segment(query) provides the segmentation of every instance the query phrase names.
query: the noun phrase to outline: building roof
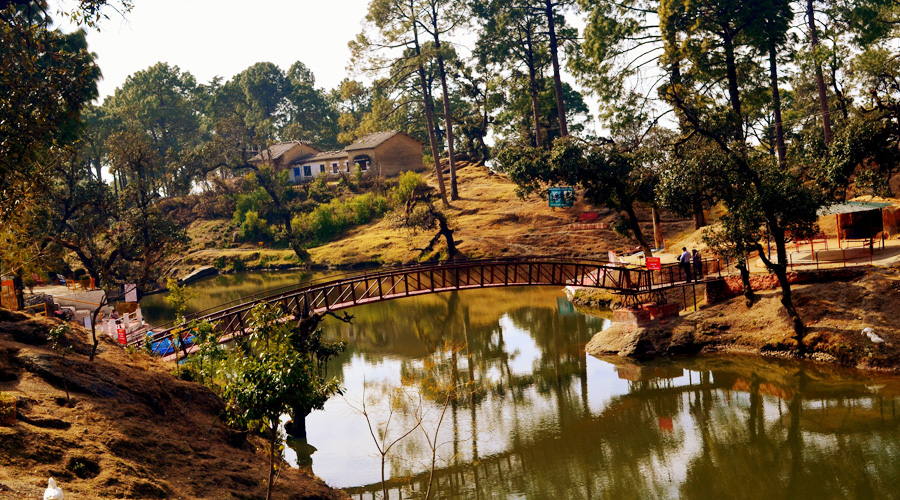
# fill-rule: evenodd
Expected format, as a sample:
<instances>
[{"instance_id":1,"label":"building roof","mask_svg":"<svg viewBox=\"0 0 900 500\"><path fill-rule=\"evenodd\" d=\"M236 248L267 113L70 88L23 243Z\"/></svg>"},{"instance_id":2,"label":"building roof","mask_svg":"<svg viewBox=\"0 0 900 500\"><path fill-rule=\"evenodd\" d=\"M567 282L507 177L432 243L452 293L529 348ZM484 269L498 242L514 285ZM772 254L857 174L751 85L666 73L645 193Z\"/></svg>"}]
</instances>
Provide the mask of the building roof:
<instances>
[{"instance_id":1,"label":"building roof","mask_svg":"<svg viewBox=\"0 0 900 500\"><path fill-rule=\"evenodd\" d=\"M821 208L816 212L818 216L832 215L859 212L882 209L891 206L891 203L870 202L856 201L849 201L832 205Z\"/></svg>"},{"instance_id":2,"label":"building roof","mask_svg":"<svg viewBox=\"0 0 900 500\"><path fill-rule=\"evenodd\" d=\"M304 161L311 161L333 159L339 159L348 157L346 151L340 150L331 151L323 152L313 155L305 159Z\"/></svg>"},{"instance_id":3,"label":"building roof","mask_svg":"<svg viewBox=\"0 0 900 500\"><path fill-rule=\"evenodd\" d=\"M345 148L345 151L349 151L363 149L368 149L376 147L380 145L398 134L402 134L415 140L421 142L405 133L401 131L395 131L380 132L372 133L362 137Z\"/></svg>"},{"instance_id":4,"label":"building roof","mask_svg":"<svg viewBox=\"0 0 900 500\"><path fill-rule=\"evenodd\" d=\"M317 150L319 149L304 141L292 141L290 142L274 144L253 157L249 161L253 162L256 161L263 161L263 155L265 155L265 159L271 161L277 160L296 146L302 144L314 149Z\"/></svg>"}]
</instances>

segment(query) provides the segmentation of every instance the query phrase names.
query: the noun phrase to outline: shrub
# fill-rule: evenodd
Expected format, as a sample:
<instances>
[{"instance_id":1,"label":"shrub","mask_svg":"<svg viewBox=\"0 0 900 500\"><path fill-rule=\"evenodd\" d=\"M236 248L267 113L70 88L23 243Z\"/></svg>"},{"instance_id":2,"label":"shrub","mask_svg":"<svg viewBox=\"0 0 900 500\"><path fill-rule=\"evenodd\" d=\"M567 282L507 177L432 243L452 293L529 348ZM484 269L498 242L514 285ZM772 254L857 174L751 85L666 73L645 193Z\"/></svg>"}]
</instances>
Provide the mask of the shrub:
<instances>
[{"instance_id":1,"label":"shrub","mask_svg":"<svg viewBox=\"0 0 900 500\"><path fill-rule=\"evenodd\" d=\"M309 213L298 215L292 222L294 231L303 239L316 243L321 243L331 240L352 225L365 224L387 212L388 204L386 198L369 193L353 197L344 201L338 200L333 200L329 203L320 205Z\"/></svg>"},{"instance_id":2,"label":"shrub","mask_svg":"<svg viewBox=\"0 0 900 500\"><path fill-rule=\"evenodd\" d=\"M247 211L244 216L244 221L239 228L239 237L245 241L252 241L266 239L270 239L270 233L268 225L264 219L259 218L257 211Z\"/></svg>"},{"instance_id":3,"label":"shrub","mask_svg":"<svg viewBox=\"0 0 900 500\"><path fill-rule=\"evenodd\" d=\"M270 198L266 191L261 187L257 187L256 189L247 194L237 195L235 202L235 210L233 214L233 221L236 226L240 226L244 223L248 212L254 212L258 215L261 209L269 202Z\"/></svg>"},{"instance_id":4,"label":"shrub","mask_svg":"<svg viewBox=\"0 0 900 500\"><path fill-rule=\"evenodd\" d=\"M400 176L397 186L392 190L391 195L392 201L395 207L403 206L418 186L424 184L423 178L417 173L409 171Z\"/></svg>"}]
</instances>

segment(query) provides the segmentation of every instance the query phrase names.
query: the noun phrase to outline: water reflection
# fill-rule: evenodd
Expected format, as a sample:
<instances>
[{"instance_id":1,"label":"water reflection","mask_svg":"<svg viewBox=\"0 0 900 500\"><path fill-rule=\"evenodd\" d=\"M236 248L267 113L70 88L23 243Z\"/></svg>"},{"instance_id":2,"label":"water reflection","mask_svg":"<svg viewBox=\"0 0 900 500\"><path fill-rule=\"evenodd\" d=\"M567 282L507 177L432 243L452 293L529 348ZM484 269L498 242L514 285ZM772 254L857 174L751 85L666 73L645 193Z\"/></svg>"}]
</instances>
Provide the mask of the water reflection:
<instances>
[{"instance_id":1,"label":"water reflection","mask_svg":"<svg viewBox=\"0 0 900 500\"><path fill-rule=\"evenodd\" d=\"M324 412L314 412L308 419L313 471L334 486L346 488L355 497L381 496L379 461L366 421L356 411L365 388L368 395L387 395L402 382L436 369L467 387L469 395L451 404L439 431L436 482L440 498L778 498L892 496L900 484L898 417L895 409L900 383L895 377L868 378L850 371L753 358L695 358L636 365L620 358L600 359L584 356L583 345L606 321L570 311L557 290L534 288L469 291L405 299L353 309L354 324L325 323L330 336L347 341L350 347L332 367L348 391L345 397L330 400ZM395 446L387 461L391 498L406 498L426 489L431 455L423 432L415 432ZM395 433L415 426L414 404L394 412L389 428ZM433 428L440 406L432 401L426 403Z\"/></svg>"}]
</instances>

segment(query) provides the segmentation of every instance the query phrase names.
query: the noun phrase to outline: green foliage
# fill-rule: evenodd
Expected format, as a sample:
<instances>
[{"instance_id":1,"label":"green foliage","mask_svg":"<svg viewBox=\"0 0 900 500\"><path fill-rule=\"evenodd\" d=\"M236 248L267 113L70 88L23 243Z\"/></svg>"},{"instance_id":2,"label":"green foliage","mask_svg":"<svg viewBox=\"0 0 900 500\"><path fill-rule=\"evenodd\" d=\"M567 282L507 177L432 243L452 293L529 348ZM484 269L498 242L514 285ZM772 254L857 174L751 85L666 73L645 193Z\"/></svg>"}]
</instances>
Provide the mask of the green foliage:
<instances>
[{"instance_id":1,"label":"green foliage","mask_svg":"<svg viewBox=\"0 0 900 500\"><path fill-rule=\"evenodd\" d=\"M4 224L30 201L38 201L37 195L46 191L52 180L53 163L49 160L54 152L75 143L78 137L80 113L91 100L97 97L97 81L100 77L100 70L87 46L86 35L82 29L69 34L51 28L54 24L48 15L49 9L38 2L0 2L0 45L3 55L0 59L0 223ZM93 17L107 1L90 0L69 11L83 21Z\"/></svg>"},{"instance_id":2,"label":"green foliage","mask_svg":"<svg viewBox=\"0 0 900 500\"><path fill-rule=\"evenodd\" d=\"M312 181L307 184L308 196L313 200L319 203L327 202L330 199L332 194L328 187L327 180L327 176L323 175L320 175L315 177Z\"/></svg>"},{"instance_id":3,"label":"green foliage","mask_svg":"<svg viewBox=\"0 0 900 500\"><path fill-rule=\"evenodd\" d=\"M190 322L189 328L194 336L194 343L196 349L192 356L188 357L185 363L185 371L189 371L195 380L209 387L218 394L222 394L224 381L221 377L223 371L227 370L227 351L223 345L219 343L219 334L215 329L213 324L207 320Z\"/></svg>"},{"instance_id":4,"label":"green foliage","mask_svg":"<svg viewBox=\"0 0 900 500\"><path fill-rule=\"evenodd\" d=\"M61 362L64 364L67 356L72 353L74 349L66 340L66 336L70 330L68 324L61 324L49 330L48 337L51 343L51 347ZM63 378L67 401L70 402L70 396L67 384L67 378L64 374Z\"/></svg>"},{"instance_id":5,"label":"green foliage","mask_svg":"<svg viewBox=\"0 0 900 500\"><path fill-rule=\"evenodd\" d=\"M197 297L197 292L191 289L189 285L179 285L177 279L169 277L166 282L166 286L169 291L168 295L164 299L175 311L178 318L177 323L183 322L183 314L186 309L188 302Z\"/></svg>"},{"instance_id":6,"label":"green foliage","mask_svg":"<svg viewBox=\"0 0 900 500\"><path fill-rule=\"evenodd\" d=\"M254 212L258 215L270 200L270 197L263 187L258 186L247 194L238 194L235 199L235 211L232 219L235 225L239 227L245 222L247 212ZM255 184L255 175L248 181L251 185Z\"/></svg>"},{"instance_id":7,"label":"green foliage","mask_svg":"<svg viewBox=\"0 0 900 500\"><path fill-rule=\"evenodd\" d=\"M421 175L415 172L410 171L402 173L396 186L391 192L391 199L395 207L399 207L406 204L416 190L425 186L425 182Z\"/></svg>"},{"instance_id":8,"label":"green foliage","mask_svg":"<svg viewBox=\"0 0 900 500\"><path fill-rule=\"evenodd\" d=\"M322 331L304 332L292 321L282 321L282 311L276 307L262 304L253 308L248 327L252 333L248 353L238 353L229 364L227 375L222 378L224 385L223 395L232 422L263 433L269 441L270 462L269 489L274 478L275 456L279 451L280 417L289 413L295 421L305 418L308 412L322 408L327 399L335 394L341 394L342 390L337 380L326 378L327 361L344 350L344 343L331 343L324 340Z\"/></svg>"},{"instance_id":9,"label":"green foliage","mask_svg":"<svg viewBox=\"0 0 900 500\"><path fill-rule=\"evenodd\" d=\"M265 220L260 218L256 211L247 211L244 215L244 220L240 225L238 229L238 236L244 241L260 241L269 239L271 236L269 227Z\"/></svg>"},{"instance_id":10,"label":"green foliage","mask_svg":"<svg viewBox=\"0 0 900 500\"><path fill-rule=\"evenodd\" d=\"M214 267L218 270L222 270L224 269L226 265L225 258L224 256L220 256L216 258L215 258L213 263Z\"/></svg>"},{"instance_id":11,"label":"green foliage","mask_svg":"<svg viewBox=\"0 0 900 500\"><path fill-rule=\"evenodd\" d=\"M609 141L599 144L590 144L567 138L555 140L551 150L533 147L507 147L497 153L497 161L517 186L517 193L523 197L537 192L544 197L545 187L553 185L581 186L584 190L584 199L595 205L603 205L625 213L629 231L633 234L648 255L651 251L641 230L634 206L636 202L653 202L654 187L658 181L656 150L652 142L632 148Z\"/></svg>"},{"instance_id":12,"label":"green foliage","mask_svg":"<svg viewBox=\"0 0 900 500\"><path fill-rule=\"evenodd\" d=\"M235 272L240 272L244 270L246 266L244 262L239 258L241 257L236 257L232 260L231 265L231 270Z\"/></svg>"},{"instance_id":13,"label":"green foliage","mask_svg":"<svg viewBox=\"0 0 900 500\"><path fill-rule=\"evenodd\" d=\"M331 240L353 225L365 224L384 214L388 208L388 202L384 197L370 193L367 193L342 200L335 199L328 203L317 206L312 212L298 215L293 219L293 227L298 236L313 244L320 244Z\"/></svg>"}]
</instances>

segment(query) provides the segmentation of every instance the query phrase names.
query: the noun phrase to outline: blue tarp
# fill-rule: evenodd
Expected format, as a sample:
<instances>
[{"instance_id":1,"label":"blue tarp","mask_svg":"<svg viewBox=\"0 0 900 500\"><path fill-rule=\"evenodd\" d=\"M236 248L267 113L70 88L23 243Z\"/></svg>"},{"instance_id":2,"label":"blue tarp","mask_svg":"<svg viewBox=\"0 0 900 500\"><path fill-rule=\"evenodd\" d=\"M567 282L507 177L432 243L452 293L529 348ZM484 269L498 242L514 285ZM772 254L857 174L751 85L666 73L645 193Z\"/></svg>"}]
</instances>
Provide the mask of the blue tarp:
<instances>
[{"instance_id":1,"label":"blue tarp","mask_svg":"<svg viewBox=\"0 0 900 500\"><path fill-rule=\"evenodd\" d=\"M171 339L166 338L160 341L151 343L151 353L155 355L163 357L173 353L174 351ZM186 347L192 346L195 340L195 335L190 335L183 340ZM148 337L151 335L149 332Z\"/></svg>"}]
</instances>

